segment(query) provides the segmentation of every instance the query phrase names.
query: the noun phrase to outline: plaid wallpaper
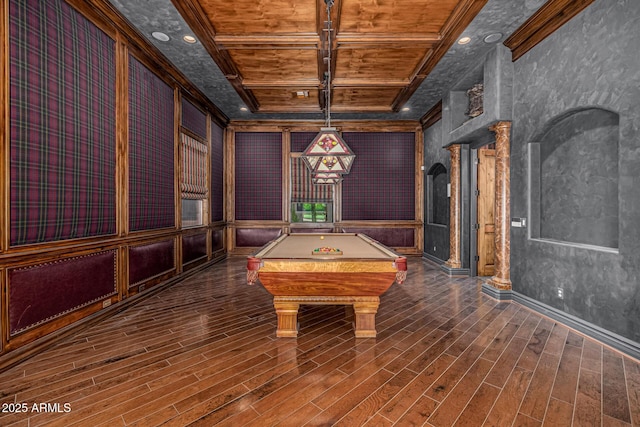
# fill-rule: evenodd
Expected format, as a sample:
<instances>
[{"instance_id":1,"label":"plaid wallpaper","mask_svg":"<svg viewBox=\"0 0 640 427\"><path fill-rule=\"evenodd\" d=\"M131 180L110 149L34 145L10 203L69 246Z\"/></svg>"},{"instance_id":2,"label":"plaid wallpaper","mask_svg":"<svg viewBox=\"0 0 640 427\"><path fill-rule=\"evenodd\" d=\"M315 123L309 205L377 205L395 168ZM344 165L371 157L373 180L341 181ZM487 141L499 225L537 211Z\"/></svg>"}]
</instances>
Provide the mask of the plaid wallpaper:
<instances>
[{"instance_id":1,"label":"plaid wallpaper","mask_svg":"<svg viewBox=\"0 0 640 427\"><path fill-rule=\"evenodd\" d=\"M174 90L132 56L129 56L129 226L131 231L170 227L175 226L174 174Z\"/></svg>"},{"instance_id":2,"label":"plaid wallpaper","mask_svg":"<svg viewBox=\"0 0 640 427\"><path fill-rule=\"evenodd\" d=\"M212 134L211 143L211 221L222 221L224 218L224 130L214 123L212 123L211 134Z\"/></svg>"},{"instance_id":3,"label":"plaid wallpaper","mask_svg":"<svg viewBox=\"0 0 640 427\"><path fill-rule=\"evenodd\" d=\"M182 98L182 126L197 134L199 136L206 140L207 136L206 127L206 114L199 109L186 99Z\"/></svg>"},{"instance_id":4,"label":"plaid wallpaper","mask_svg":"<svg viewBox=\"0 0 640 427\"><path fill-rule=\"evenodd\" d=\"M294 153L300 152L300 153L304 152L314 138L319 133L320 129L318 129L318 132L291 132L291 152Z\"/></svg>"},{"instance_id":5,"label":"plaid wallpaper","mask_svg":"<svg viewBox=\"0 0 640 427\"><path fill-rule=\"evenodd\" d=\"M115 233L115 42L63 1L22 0L9 2L10 118L10 241L12 246Z\"/></svg>"},{"instance_id":6,"label":"plaid wallpaper","mask_svg":"<svg viewBox=\"0 0 640 427\"><path fill-rule=\"evenodd\" d=\"M415 220L415 133L408 132L387 133L383 132L361 133L350 133L345 132L342 137L356 155L350 174L344 177L342 185L342 220Z\"/></svg>"},{"instance_id":7,"label":"plaid wallpaper","mask_svg":"<svg viewBox=\"0 0 640 427\"><path fill-rule=\"evenodd\" d=\"M235 136L235 220L282 220L282 138L281 133L258 133L238 132Z\"/></svg>"}]
</instances>

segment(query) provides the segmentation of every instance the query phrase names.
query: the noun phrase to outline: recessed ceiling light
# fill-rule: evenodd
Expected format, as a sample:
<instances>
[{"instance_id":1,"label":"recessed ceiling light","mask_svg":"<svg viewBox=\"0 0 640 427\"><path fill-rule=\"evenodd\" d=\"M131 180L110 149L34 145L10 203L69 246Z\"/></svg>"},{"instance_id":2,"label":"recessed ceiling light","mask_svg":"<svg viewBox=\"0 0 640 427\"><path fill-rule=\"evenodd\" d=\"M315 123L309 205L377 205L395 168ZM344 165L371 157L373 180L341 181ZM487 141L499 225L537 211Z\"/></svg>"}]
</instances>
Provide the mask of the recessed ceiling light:
<instances>
[{"instance_id":1,"label":"recessed ceiling light","mask_svg":"<svg viewBox=\"0 0 640 427\"><path fill-rule=\"evenodd\" d=\"M404 107L400 110L403 111L410 111L410 107Z\"/></svg>"},{"instance_id":2,"label":"recessed ceiling light","mask_svg":"<svg viewBox=\"0 0 640 427\"><path fill-rule=\"evenodd\" d=\"M240 111L248 111L248 108L246 107L240 107Z\"/></svg>"},{"instance_id":3,"label":"recessed ceiling light","mask_svg":"<svg viewBox=\"0 0 640 427\"><path fill-rule=\"evenodd\" d=\"M487 35L488 36L484 37L483 41L488 44L494 43L500 40L503 36L503 34L498 32Z\"/></svg>"},{"instance_id":4,"label":"recessed ceiling light","mask_svg":"<svg viewBox=\"0 0 640 427\"><path fill-rule=\"evenodd\" d=\"M185 35L184 37L183 35L183 40L186 42L191 44L196 43L196 38L190 35Z\"/></svg>"},{"instance_id":5,"label":"recessed ceiling light","mask_svg":"<svg viewBox=\"0 0 640 427\"><path fill-rule=\"evenodd\" d=\"M160 41L161 41L165 42L170 40L170 37L164 33L160 32L152 32L152 37Z\"/></svg>"},{"instance_id":6,"label":"recessed ceiling light","mask_svg":"<svg viewBox=\"0 0 640 427\"><path fill-rule=\"evenodd\" d=\"M468 44L471 40L471 38L467 36L460 38L457 43L461 45L463 45Z\"/></svg>"}]
</instances>

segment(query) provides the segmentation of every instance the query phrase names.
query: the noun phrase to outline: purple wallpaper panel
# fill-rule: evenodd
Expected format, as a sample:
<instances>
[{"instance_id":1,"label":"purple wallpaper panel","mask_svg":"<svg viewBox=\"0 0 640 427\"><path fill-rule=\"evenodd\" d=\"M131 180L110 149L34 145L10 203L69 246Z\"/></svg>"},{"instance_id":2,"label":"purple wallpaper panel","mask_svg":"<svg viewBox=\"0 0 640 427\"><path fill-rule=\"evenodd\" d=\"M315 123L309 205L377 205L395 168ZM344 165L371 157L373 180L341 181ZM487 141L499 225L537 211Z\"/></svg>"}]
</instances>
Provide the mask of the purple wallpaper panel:
<instances>
[{"instance_id":1,"label":"purple wallpaper panel","mask_svg":"<svg viewBox=\"0 0 640 427\"><path fill-rule=\"evenodd\" d=\"M199 109L189 101L183 98L182 99L182 126L183 126L196 134L206 140L207 136L206 127L206 114Z\"/></svg>"},{"instance_id":2,"label":"purple wallpaper panel","mask_svg":"<svg viewBox=\"0 0 640 427\"><path fill-rule=\"evenodd\" d=\"M131 55L129 61L129 211L129 226L131 231L135 231L171 227L175 225L174 204L174 90Z\"/></svg>"},{"instance_id":3,"label":"purple wallpaper panel","mask_svg":"<svg viewBox=\"0 0 640 427\"><path fill-rule=\"evenodd\" d=\"M116 230L115 213L115 42L63 1L9 1L10 179L10 241L12 246L93 236L114 234Z\"/></svg>"},{"instance_id":4,"label":"purple wallpaper panel","mask_svg":"<svg viewBox=\"0 0 640 427\"><path fill-rule=\"evenodd\" d=\"M318 129L318 132L291 132L291 152L294 153L300 152L304 152L305 150L317 134L319 133L320 129Z\"/></svg>"},{"instance_id":5,"label":"purple wallpaper panel","mask_svg":"<svg viewBox=\"0 0 640 427\"><path fill-rule=\"evenodd\" d=\"M224 220L224 130L213 122L211 128L211 196L210 200L211 204L211 221L220 221Z\"/></svg>"},{"instance_id":6,"label":"purple wallpaper panel","mask_svg":"<svg viewBox=\"0 0 640 427\"><path fill-rule=\"evenodd\" d=\"M174 242L173 238L165 241L157 242L145 245L129 247L129 286L133 286L148 279L169 271L175 269Z\"/></svg>"},{"instance_id":7,"label":"purple wallpaper panel","mask_svg":"<svg viewBox=\"0 0 640 427\"><path fill-rule=\"evenodd\" d=\"M342 220L415 220L415 134L411 132L391 133L378 132L372 133L350 133L345 132L342 137L356 155L350 174L344 177L342 187Z\"/></svg>"},{"instance_id":8,"label":"purple wallpaper panel","mask_svg":"<svg viewBox=\"0 0 640 427\"><path fill-rule=\"evenodd\" d=\"M238 132L235 136L235 220L282 220L282 138L281 133L256 133Z\"/></svg>"},{"instance_id":9,"label":"purple wallpaper panel","mask_svg":"<svg viewBox=\"0 0 640 427\"><path fill-rule=\"evenodd\" d=\"M106 298L117 293L116 282L116 250L112 250L89 255L73 257L22 268L8 269L8 297L10 334L14 335Z\"/></svg>"}]
</instances>

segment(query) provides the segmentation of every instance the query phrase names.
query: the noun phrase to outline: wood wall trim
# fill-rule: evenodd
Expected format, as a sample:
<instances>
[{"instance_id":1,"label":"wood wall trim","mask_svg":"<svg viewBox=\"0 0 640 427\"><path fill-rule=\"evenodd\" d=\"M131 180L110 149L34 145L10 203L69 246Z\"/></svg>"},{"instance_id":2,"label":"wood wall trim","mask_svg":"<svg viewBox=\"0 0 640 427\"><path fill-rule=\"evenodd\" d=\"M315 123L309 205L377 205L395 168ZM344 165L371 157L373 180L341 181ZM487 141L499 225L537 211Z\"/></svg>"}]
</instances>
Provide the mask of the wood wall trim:
<instances>
[{"instance_id":1,"label":"wood wall trim","mask_svg":"<svg viewBox=\"0 0 640 427\"><path fill-rule=\"evenodd\" d=\"M116 48L116 106L116 185L116 232L118 236L123 237L129 233L128 185L129 175L128 159L129 121L129 94L128 90L129 72L129 58L128 49L121 34L118 34Z\"/></svg>"},{"instance_id":2,"label":"wood wall trim","mask_svg":"<svg viewBox=\"0 0 640 427\"><path fill-rule=\"evenodd\" d=\"M320 128L326 125L324 120L301 121L289 120L291 121L275 120L236 120L229 122L235 131L244 132L280 132L287 128L292 132L319 132ZM383 121L377 121L355 120L351 121L343 120L332 120L332 127L336 127L338 131L345 132L415 132L420 126L420 122L413 120Z\"/></svg>"},{"instance_id":3,"label":"wood wall trim","mask_svg":"<svg viewBox=\"0 0 640 427\"><path fill-rule=\"evenodd\" d=\"M9 193L10 173L10 155L9 142L10 138L9 119L9 114L10 110L9 103L9 21L8 0L0 0L0 116L0 163L1 167L0 178L0 253L9 248L10 242ZM2 304L2 298L0 298L0 304Z\"/></svg>"},{"instance_id":4,"label":"wood wall trim","mask_svg":"<svg viewBox=\"0 0 640 427\"><path fill-rule=\"evenodd\" d=\"M211 227L212 221L211 209L213 193L212 164L213 149L212 144L212 122L210 114L206 114L205 120L206 124L206 142L208 153L206 161L207 179L206 179L208 191L208 196L205 202L206 205L203 214L203 222ZM213 250L212 246L213 242L211 228L207 229L207 259L209 260L212 258Z\"/></svg>"},{"instance_id":5,"label":"wood wall trim","mask_svg":"<svg viewBox=\"0 0 640 427\"><path fill-rule=\"evenodd\" d=\"M177 230L182 229L182 206L181 187L183 167L182 160L181 138L180 131L182 120L182 102L181 93L178 88L174 88L174 179L174 223ZM174 264L178 274L183 273L182 252L182 240L183 236L182 232L176 239L174 250Z\"/></svg>"},{"instance_id":6,"label":"wood wall trim","mask_svg":"<svg viewBox=\"0 0 640 427\"><path fill-rule=\"evenodd\" d=\"M595 0L549 0L510 36L504 41L504 45L508 47L512 53L512 60L515 61L558 29L593 2Z\"/></svg>"},{"instance_id":7,"label":"wood wall trim","mask_svg":"<svg viewBox=\"0 0 640 427\"><path fill-rule=\"evenodd\" d=\"M285 222L289 222L291 214L291 182L290 178L291 174L291 158L290 154L291 150L291 133L289 128L285 128L282 133L281 137L282 157L282 174L281 178L282 198L282 217Z\"/></svg>"},{"instance_id":8,"label":"wood wall trim","mask_svg":"<svg viewBox=\"0 0 640 427\"><path fill-rule=\"evenodd\" d=\"M420 122L423 130L430 127L442 118L442 99L437 104L432 107L427 113L420 118Z\"/></svg>"},{"instance_id":9,"label":"wood wall trim","mask_svg":"<svg viewBox=\"0 0 640 427\"><path fill-rule=\"evenodd\" d=\"M418 220L352 220L346 221L335 222L335 225L339 227L366 227L375 228L379 227L381 228L385 227L400 228L408 228L416 226L421 226L422 222Z\"/></svg>"},{"instance_id":10,"label":"wood wall trim","mask_svg":"<svg viewBox=\"0 0 640 427\"><path fill-rule=\"evenodd\" d=\"M114 249L120 245L128 246L136 244L140 242L152 240L159 240L172 238L190 229L183 230L183 231L172 229L160 229L133 233L125 237L114 236L88 239L80 239L60 241L55 244L38 244L14 248L10 251L0 254L0 264L7 266L13 266L26 265L63 258L70 254L79 255L92 253L110 248ZM197 229L209 229L214 227L202 227Z\"/></svg>"},{"instance_id":11,"label":"wood wall trim","mask_svg":"<svg viewBox=\"0 0 640 427\"><path fill-rule=\"evenodd\" d=\"M224 131L224 149L225 155L224 162L225 166L224 177L224 191L225 217L229 224L235 222L235 180L234 176L235 172L235 127L227 127ZM225 239L228 251L232 251L235 246L235 237L234 232L231 227L227 227Z\"/></svg>"}]
</instances>

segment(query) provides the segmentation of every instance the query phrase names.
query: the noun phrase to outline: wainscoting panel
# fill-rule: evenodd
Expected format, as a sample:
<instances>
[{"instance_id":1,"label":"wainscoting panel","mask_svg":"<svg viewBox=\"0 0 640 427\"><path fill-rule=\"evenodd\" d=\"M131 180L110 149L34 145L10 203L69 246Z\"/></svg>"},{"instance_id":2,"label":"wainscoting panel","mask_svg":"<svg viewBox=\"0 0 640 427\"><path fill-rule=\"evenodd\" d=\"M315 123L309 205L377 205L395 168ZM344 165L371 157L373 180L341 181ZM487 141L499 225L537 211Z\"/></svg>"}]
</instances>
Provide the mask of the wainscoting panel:
<instances>
[{"instance_id":1,"label":"wainscoting panel","mask_svg":"<svg viewBox=\"0 0 640 427\"><path fill-rule=\"evenodd\" d=\"M9 324L11 337L71 312L116 294L116 250L110 250L89 255L79 256L17 268L8 269Z\"/></svg>"}]
</instances>

